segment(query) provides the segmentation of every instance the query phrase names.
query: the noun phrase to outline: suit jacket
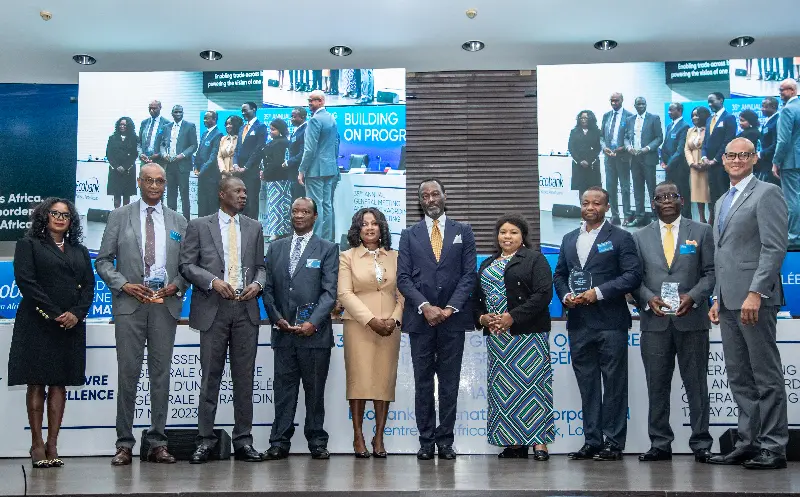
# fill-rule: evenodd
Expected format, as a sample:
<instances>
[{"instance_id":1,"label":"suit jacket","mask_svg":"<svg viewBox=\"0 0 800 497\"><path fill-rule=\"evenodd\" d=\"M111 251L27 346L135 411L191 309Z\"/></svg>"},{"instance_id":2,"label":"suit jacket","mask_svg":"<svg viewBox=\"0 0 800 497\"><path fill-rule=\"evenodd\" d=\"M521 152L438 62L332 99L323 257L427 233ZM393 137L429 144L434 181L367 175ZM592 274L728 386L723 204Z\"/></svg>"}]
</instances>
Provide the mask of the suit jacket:
<instances>
[{"instance_id":1,"label":"suit jacket","mask_svg":"<svg viewBox=\"0 0 800 497\"><path fill-rule=\"evenodd\" d=\"M714 238L716 245L715 263L716 283L713 295L721 300L727 309L740 310L749 292L757 292L768 298L761 300L761 306L783 306L783 294L780 270L787 251L788 239L788 210L781 189L775 185L761 181L753 177L728 212L724 232L719 231L719 212L725 196L716 201L715 210Z\"/></svg>"},{"instance_id":2,"label":"suit jacket","mask_svg":"<svg viewBox=\"0 0 800 497\"><path fill-rule=\"evenodd\" d=\"M606 148L611 148L612 136L613 131L610 127L612 123L614 111L612 110L603 115L601 129L601 136L602 146ZM622 108L618 117L619 123L616 139L617 147L624 147L628 119L634 114ZM629 154L623 150L617 154L617 157L629 157Z\"/></svg>"},{"instance_id":3,"label":"suit jacket","mask_svg":"<svg viewBox=\"0 0 800 497\"><path fill-rule=\"evenodd\" d=\"M150 132L150 127L151 117L142 121L139 128L138 144L138 154L141 154L145 152L146 143ZM161 132L164 126L168 125L170 122L162 116L160 116L156 124L157 128L153 132L153 148L152 152L156 154L160 154L160 148Z\"/></svg>"},{"instance_id":4,"label":"suit jacket","mask_svg":"<svg viewBox=\"0 0 800 497\"><path fill-rule=\"evenodd\" d=\"M289 178L295 181L298 175L299 167L303 157L305 142L305 133L308 125L305 123L296 129L295 130L290 138L289 153L289 160L287 161L289 168Z\"/></svg>"},{"instance_id":5,"label":"suit jacket","mask_svg":"<svg viewBox=\"0 0 800 497\"><path fill-rule=\"evenodd\" d=\"M338 298L344 309L343 319L356 321L364 327L372 318L383 319L392 318L401 323L405 298L397 289L397 267L398 251L379 249L378 261L383 270L382 282L378 284L375 274L375 259L363 245L342 252L339 257Z\"/></svg>"},{"instance_id":6,"label":"suit jacket","mask_svg":"<svg viewBox=\"0 0 800 497\"><path fill-rule=\"evenodd\" d=\"M288 168L283 168L283 163L286 158L286 152L289 146L289 142L287 138L279 137L265 144L259 152L262 159L261 165L263 172L263 181L281 181L294 179L289 175ZM297 174L293 177L296 181Z\"/></svg>"},{"instance_id":7,"label":"suit jacket","mask_svg":"<svg viewBox=\"0 0 800 497\"><path fill-rule=\"evenodd\" d=\"M191 171L193 166L193 155L198 147L198 141L196 128L194 124L183 120L176 140L175 151L175 156L183 154L185 158L168 162L164 162L168 167L177 165L181 173L187 173ZM161 158L166 157L169 153L171 142L171 135L172 129L175 123L173 122L163 126L160 142Z\"/></svg>"},{"instance_id":8,"label":"suit jacket","mask_svg":"<svg viewBox=\"0 0 800 497\"><path fill-rule=\"evenodd\" d=\"M676 125L671 123L666 127L666 132L661 150L661 162L666 163L669 169L674 166L679 167L686 164L685 159L685 146L687 134L689 126L682 118Z\"/></svg>"},{"instance_id":9,"label":"suit jacket","mask_svg":"<svg viewBox=\"0 0 800 497\"><path fill-rule=\"evenodd\" d=\"M338 150L338 135L336 122L331 114L324 108L317 111L308 122L306 127L303 156L298 171L308 177L325 177L338 175L338 166L337 162Z\"/></svg>"},{"instance_id":10,"label":"suit jacket","mask_svg":"<svg viewBox=\"0 0 800 497\"><path fill-rule=\"evenodd\" d=\"M145 271L142 248L142 237L140 211L141 199L114 210L110 213L96 260L96 271L110 289L112 296L112 312L113 316L133 314L141 305L146 305L124 292L121 287L127 283L142 284ZM181 242L186 232L187 222L183 216L169 208L162 202L165 229L166 253L166 267L168 281L178 287L179 293L174 296L165 298L164 304L175 319L179 319L183 302L182 296L188 285L178 270ZM173 237L176 232L179 236Z\"/></svg>"},{"instance_id":11,"label":"suit jacket","mask_svg":"<svg viewBox=\"0 0 800 497\"><path fill-rule=\"evenodd\" d=\"M506 265L504 275L504 281L508 312L514 320L509 334L516 335L550 331L551 325L549 306L553 293L552 274L549 264L540 251L527 248L522 246ZM473 315L476 329L483 329L486 336L489 331L481 325L479 320L480 316L487 313L486 296L481 281L481 275L501 254L496 253L483 261L478 271L476 285L473 295Z\"/></svg>"},{"instance_id":12,"label":"suit jacket","mask_svg":"<svg viewBox=\"0 0 800 497\"><path fill-rule=\"evenodd\" d=\"M266 138L269 131L268 127L256 119L254 123L248 131L246 136L243 136L245 126L243 125L239 132L236 149L234 155L233 164L246 170L242 175L249 177L258 176L259 168L261 157L258 153L266 142Z\"/></svg>"},{"instance_id":13,"label":"suit jacket","mask_svg":"<svg viewBox=\"0 0 800 497\"><path fill-rule=\"evenodd\" d=\"M190 326L201 331L207 331L214 322L221 299L220 295L210 287L214 278L224 279L225 269L224 252L219 221L219 212L216 213L189 221L181 250L179 271L187 281L193 285L189 322ZM257 282L263 288L266 283L266 271L264 263L264 240L262 227L259 222L240 214L241 245L240 249L241 265L248 268L245 285ZM260 325L260 314L257 297L245 302L247 312L252 324Z\"/></svg>"},{"instance_id":14,"label":"suit jacket","mask_svg":"<svg viewBox=\"0 0 800 497\"><path fill-rule=\"evenodd\" d=\"M666 331L671 320L679 331L710 329L709 311L708 301L715 285L714 260L714 242L711 226L682 217L676 233L677 243L672 265L667 265L662 242L660 224L656 221L633 234L642 265L643 274L641 285L632 293L638 304L640 319L640 330L645 331ZM679 317L669 315L662 317L656 316L651 309L644 310L652 296L661 295L661 287L664 282L678 282L679 293L689 295L696 305L686 315ZM681 253L682 245L687 253Z\"/></svg>"},{"instance_id":15,"label":"suit jacket","mask_svg":"<svg viewBox=\"0 0 800 497\"><path fill-rule=\"evenodd\" d=\"M295 269L294 274L289 275L289 265L291 246L293 237L289 236L271 243L266 261L268 278L264 289L263 300L264 306L272 326L271 344L273 348L289 347L312 348L330 348L334 346L330 313L335 305L336 299L339 262L338 246L313 234L307 244ZM293 326L298 307L310 303L317 303L309 320L318 330L309 337L302 337L296 334L280 331L274 324L283 318Z\"/></svg>"},{"instance_id":16,"label":"suit jacket","mask_svg":"<svg viewBox=\"0 0 800 497\"><path fill-rule=\"evenodd\" d=\"M800 168L800 99L796 98L784 106L778 118L777 129L777 143L773 160L774 163L779 165L780 169L795 169Z\"/></svg>"},{"instance_id":17,"label":"suit jacket","mask_svg":"<svg viewBox=\"0 0 800 497\"><path fill-rule=\"evenodd\" d=\"M738 125L736 117L725 110L720 116L715 125L714 129L711 128L711 123L714 118L714 114L706 120L705 135L703 142L702 155L710 160L715 160L718 166L722 168L722 155L728 143L734 139L736 135Z\"/></svg>"},{"instance_id":18,"label":"suit jacket","mask_svg":"<svg viewBox=\"0 0 800 497\"><path fill-rule=\"evenodd\" d=\"M643 160L647 165L654 165L658 163L658 147L663 143L663 131L660 118L658 115L645 112L644 119L641 130L641 148L649 147L649 151L644 155ZM634 147L635 124L638 114L634 114L629 117L626 126L625 147Z\"/></svg>"},{"instance_id":19,"label":"suit jacket","mask_svg":"<svg viewBox=\"0 0 800 497\"><path fill-rule=\"evenodd\" d=\"M587 306L580 306L567 310L567 329L583 327L599 330L626 329L630 327L632 322L625 295L636 290L641 285L642 271L635 243L630 233L609 223L605 222L592 246L585 265L582 269L590 272L592 276L592 286L600 289L604 299ZM555 290L561 302L570 291L568 281L570 271L574 269L582 270L576 246L581 227L567 234L563 238L554 275ZM611 249L601 253L598 249L598 244L611 242Z\"/></svg>"},{"instance_id":20,"label":"suit jacket","mask_svg":"<svg viewBox=\"0 0 800 497\"><path fill-rule=\"evenodd\" d=\"M777 142L777 127L780 114L774 116L770 119L762 126L760 138L761 144L760 158L756 166L757 171L771 174Z\"/></svg>"},{"instance_id":21,"label":"suit jacket","mask_svg":"<svg viewBox=\"0 0 800 497\"><path fill-rule=\"evenodd\" d=\"M206 131L205 136L201 137L196 154L194 158L194 167L199 173L199 177L206 179L219 178L219 170L217 166L217 159L219 150L219 146L222 134L216 126L211 134Z\"/></svg>"},{"instance_id":22,"label":"suit jacket","mask_svg":"<svg viewBox=\"0 0 800 497\"><path fill-rule=\"evenodd\" d=\"M441 308L451 306L459 311L436 327L448 331L470 331L474 329L473 323L471 294L475 287L477 262L474 236L471 228L468 224L460 223L446 217L442 252L438 264L434 255L425 221L424 220L402 231L399 247L397 278L399 290L407 300L403 314L403 330L413 333L423 333L432 329L419 311L419 307L426 301Z\"/></svg>"}]
</instances>

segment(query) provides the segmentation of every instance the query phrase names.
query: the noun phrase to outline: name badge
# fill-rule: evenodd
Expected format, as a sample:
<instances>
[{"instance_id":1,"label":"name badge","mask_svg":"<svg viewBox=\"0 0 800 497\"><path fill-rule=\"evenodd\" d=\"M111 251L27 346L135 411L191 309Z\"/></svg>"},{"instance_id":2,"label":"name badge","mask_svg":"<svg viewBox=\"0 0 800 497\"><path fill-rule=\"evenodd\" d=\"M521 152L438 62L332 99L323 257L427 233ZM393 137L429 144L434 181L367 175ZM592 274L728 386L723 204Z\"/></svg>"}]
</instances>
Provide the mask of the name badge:
<instances>
[{"instance_id":1,"label":"name badge","mask_svg":"<svg viewBox=\"0 0 800 497\"><path fill-rule=\"evenodd\" d=\"M210 146L210 140L208 140L204 142L204 144L206 147Z\"/></svg>"},{"instance_id":2,"label":"name badge","mask_svg":"<svg viewBox=\"0 0 800 497\"><path fill-rule=\"evenodd\" d=\"M597 245L598 251L600 253L609 252L613 250L613 245L611 241L606 241L608 242L601 243Z\"/></svg>"},{"instance_id":3,"label":"name badge","mask_svg":"<svg viewBox=\"0 0 800 497\"><path fill-rule=\"evenodd\" d=\"M696 254L696 246L694 245L686 244L682 244L679 250L681 255L682 254Z\"/></svg>"},{"instance_id":4,"label":"name badge","mask_svg":"<svg viewBox=\"0 0 800 497\"><path fill-rule=\"evenodd\" d=\"M308 259L306 262L306 268L319 268L321 267L321 263L319 259Z\"/></svg>"},{"instance_id":5,"label":"name badge","mask_svg":"<svg viewBox=\"0 0 800 497\"><path fill-rule=\"evenodd\" d=\"M676 139L677 137L677 133L671 133L670 138L672 139Z\"/></svg>"},{"instance_id":6,"label":"name badge","mask_svg":"<svg viewBox=\"0 0 800 497\"><path fill-rule=\"evenodd\" d=\"M170 232L170 237L171 239L176 241L179 242L182 240L181 234L178 232L173 230L173 231Z\"/></svg>"}]
</instances>

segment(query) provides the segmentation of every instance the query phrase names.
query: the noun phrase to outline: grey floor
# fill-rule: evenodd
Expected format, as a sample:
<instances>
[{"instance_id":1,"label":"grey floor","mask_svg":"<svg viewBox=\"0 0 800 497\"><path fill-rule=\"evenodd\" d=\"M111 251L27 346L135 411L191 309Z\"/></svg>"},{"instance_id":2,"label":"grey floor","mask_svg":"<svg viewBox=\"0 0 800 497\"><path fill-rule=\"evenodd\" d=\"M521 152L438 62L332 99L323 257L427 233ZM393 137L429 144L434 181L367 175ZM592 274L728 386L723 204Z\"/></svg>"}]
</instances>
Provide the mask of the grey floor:
<instances>
[{"instance_id":1,"label":"grey floor","mask_svg":"<svg viewBox=\"0 0 800 497\"><path fill-rule=\"evenodd\" d=\"M385 460L358 460L348 455L333 456L330 461L315 461L304 455L292 455L287 461L251 463L230 461L193 465L181 461L173 466L134 462L133 466L116 468L110 466L108 457L66 458L64 468L31 470L29 461L21 459L0 459L0 495L24 495L22 464L26 469L29 495L104 495L121 494L142 496L152 494L187 497L220 493L242 495L341 495L345 492L363 496L397 494L428 496L484 496L491 493L504 496L547 496L554 495L589 496L681 496L744 495L764 497L800 493L800 464L791 462L786 470L758 472L736 467L713 466L695 463L690 456L677 456L670 462L640 463L633 454L618 462L569 461L563 456L554 456L549 462L537 462L532 459L502 461L493 456L462 456L456 461L417 461L414 456L391 455Z\"/></svg>"}]
</instances>

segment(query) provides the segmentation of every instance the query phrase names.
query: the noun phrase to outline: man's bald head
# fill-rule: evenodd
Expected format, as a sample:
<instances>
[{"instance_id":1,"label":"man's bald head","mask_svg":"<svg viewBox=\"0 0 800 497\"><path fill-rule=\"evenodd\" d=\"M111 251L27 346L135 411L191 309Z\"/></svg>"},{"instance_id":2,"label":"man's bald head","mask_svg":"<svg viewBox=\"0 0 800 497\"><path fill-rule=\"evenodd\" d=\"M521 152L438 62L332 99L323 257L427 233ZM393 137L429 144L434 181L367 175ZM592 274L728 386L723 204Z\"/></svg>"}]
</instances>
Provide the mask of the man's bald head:
<instances>
[{"instance_id":1,"label":"man's bald head","mask_svg":"<svg viewBox=\"0 0 800 497\"><path fill-rule=\"evenodd\" d=\"M755 152L755 147L749 139L741 137L738 137L729 142L725 149L726 152Z\"/></svg>"}]
</instances>

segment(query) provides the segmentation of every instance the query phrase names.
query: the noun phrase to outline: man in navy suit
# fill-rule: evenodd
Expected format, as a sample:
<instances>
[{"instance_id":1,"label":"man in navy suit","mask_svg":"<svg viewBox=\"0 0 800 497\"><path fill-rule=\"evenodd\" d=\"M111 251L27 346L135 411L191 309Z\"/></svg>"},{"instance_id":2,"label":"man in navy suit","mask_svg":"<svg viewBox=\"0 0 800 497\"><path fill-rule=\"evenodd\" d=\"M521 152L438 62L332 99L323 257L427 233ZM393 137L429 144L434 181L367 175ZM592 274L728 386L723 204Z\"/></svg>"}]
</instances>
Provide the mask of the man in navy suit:
<instances>
[{"instance_id":1,"label":"man in navy suit","mask_svg":"<svg viewBox=\"0 0 800 497\"><path fill-rule=\"evenodd\" d=\"M738 126L736 117L725 110L724 105L725 96L717 91L708 95L708 104L712 114L706 123L705 137L703 142L701 164L707 166L710 191L710 205L714 205L719 198L728 191L730 182L728 175L725 171L722 161L722 156L728 143L735 138ZM709 221L713 226L714 213L712 209Z\"/></svg>"},{"instance_id":2,"label":"man in navy suit","mask_svg":"<svg viewBox=\"0 0 800 497\"><path fill-rule=\"evenodd\" d=\"M163 127L159 141L161 150L160 155L166 171L167 183L167 203L169 208L177 211L177 198L179 190L182 202L182 213L185 219L190 220L189 183L189 174L193 166L193 155L198 148L196 125L183 120L183 106L175 105L172 110L173 122Z\"/></svg>"},{"instance_id":3,"label":"man in navy suit","mask_svg":"<svg viewBox=\"0 0 800 497\"><path fill-rule=\"evenodd\" d=\"M415 379L415 410L421 448L417 454L419 460L431 460L434 456L434 445L438 446L439 459L456 459L456 453L452 447L465 334L473 328L470 296L476 282L476 250L473 232L470 226L452 220L445 215L446 192L440 180L432 178L423 181L418 188L419 201L425 216L424 220L402 231L399 245L397 279L398 288L405 298L402 329L408 332ZM434 397L434 376L438 377L439 423L437 427Z\"/></svg>"},{"instance_id":4,"label":"man in navy suit","mask_svg":"<svg viewBox=\"0 0 800 497\"><path fill-rule=\"evenodd\" d=\"M608 209L608 193L600 187L591 187L583 194L581 210L583 221L580 228L564 235L554 276L554 285L558 296L567 308L567 324L572 364L581 396L585 442L580 450L569 454L570 459L620 460L625 446L627 429L628 381L627 331L632 324L625 295L638 289L642 278L642 270L634 239L630 233L603 220ZM587 271L591 276L590 289L574 295L570 289L570 274L574 271Z\"/></svg>"},{"instance_id":5,"label":"man in navy suit","mask_svg":"<svg viewBox=\"0 0 800 497\"><path fill-rule=\"evenodd\" d=\"M645 199L653 196L656 183L656 167L658 163L658 148L663 140L663 132L659 116L646 112L647 104L644 97L637 97L634 104L637 114L629 118L626 126L625 145L627 150L631 155L631 172L635 204L635 218L631 221L626 223L626 226L639 227L646 225L648 220L645 214ZM645 197L645 187L646 186L649 197Z\"/></svg>"},{"instance_id":6,"label":"man in navy suit","mask_svg":"<svg viewBox=\"0 0 800 497\"><path fill-rule=\"evenodd\" d=\"M204 115L204 124L207 129L201 138L194 160L194 169L198 179L197 191L198 203L198 218L212 214L219 208L218 193L218 184L221 178L217 160L219 145L222 135L217 128L218 117L216 111L207 111Z\"/></svg>"},{"instance_id":7,"label":"man in navy suit","mask_svg":"<svg viewBox=\"0 0 800 497\"><path fill-rule=\"evenodd\" d=\"M758 161L755 168L754 173L759 180L772 183L780 187L780 180L772 174L772 167L777 141L777 128L779 113L778 109L779 105L777 98L769 96L763 99L761 106L762 115L768 120L762 125L760 138L761 150L758 154Z\"/></svg>"},{"instance_id":8,"label":"man in navy suit","mask_svg":"<svg viewBox=\"0 0 800 497\"><path fill-rule=\"evenodd\" d=\"M304 149L307 113L306 108L298 106L294 108L291 114L291 123L295 129L290 138L289 155L287 162L287 166L289 170L288 176L291 182L291 186L292 200L305 196L305 187L298 182L299 167L302 161Z\"/></svg>"},{"instance_id":9,"label":"man in navy suit","mask_svg":"<svg viewBox=\"0 0 800 497\"><path fill-rule=\"evenodd\" d=\"M663 144L661 148L661 165L666 172L666 180L674 183L680 192L684 192L688 195L690 191L690 172L685 156L685 147L686 137L689 127L683 118L683 104L676 102L669 105L668 112L671 122L667 125ZM691 220L691 202L683 202L680 215Z\"/></svg>"},{"instance_id":10,"label":"man in navy suit","mask_svg":"<svg viewBox=\"0 0 800 497\"><path fill-rule=\"evenodd\" d=\"M143 164L155 161L159 156L160 151L159 134L162 128L170 123L169 121L160 115L162 107L161 101L153 100L148 104L148 111L151 117L142 121L139 128L138 147L139 158Z\"/></svg>"},{"instance_id":11,"label":"man in navy suit","mask_svg":"<svg viewBox=\"0 0 800 497\"><path fill-rule=\"evenodd\" d=\"M258 221L259 213L261 183L259 172L261 157L256 153L266 142L268 128L256 118L257 103L251 102L246 102L241 109L244 125L240 130L233 160L233 173L241 177L245 184L248 194L248 201L242 214Z\"/></svg>"},{"instance_id":12,"label":"man in navy suit","mask_svg":"<svg viewBox=\"0 0 800 497\"><path fill-rule=\"evenodd\" d=\"M620 224L619 212L618 189L622 191L623 218L627 218L631 214L630 203L630 156L624 146L624 140L627 121L633 114L622 108L623 98L622 93L614 93L609 97L612 110L604 114L602 120L602 142L605 159L605 167L606 187L610 195L610 202L612 211L611 222L616 225Z\"/></svg>"}]
</instances>

